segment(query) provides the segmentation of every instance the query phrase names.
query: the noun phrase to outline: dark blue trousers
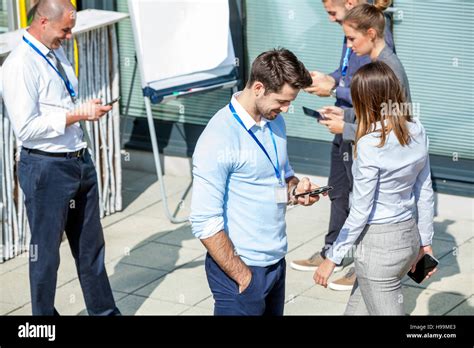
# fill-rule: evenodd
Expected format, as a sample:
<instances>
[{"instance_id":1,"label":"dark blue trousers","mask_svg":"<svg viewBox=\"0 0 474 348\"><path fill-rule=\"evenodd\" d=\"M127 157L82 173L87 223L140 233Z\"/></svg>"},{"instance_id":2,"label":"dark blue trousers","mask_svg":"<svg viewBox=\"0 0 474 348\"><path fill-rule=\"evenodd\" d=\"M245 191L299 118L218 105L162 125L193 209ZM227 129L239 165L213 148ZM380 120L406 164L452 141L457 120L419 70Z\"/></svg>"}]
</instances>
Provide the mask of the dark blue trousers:
<instances>
[{"instance_id":1,"label":"dark blue trousers","mask_svg":"<svg viewBox=\"0 0 474 348\"><path fill-rule=\"evenodd\" d=\"M328 181L328 185L333 186L333 190L329 191L329 196L331 203L330 218L328 231L325 237L325 244L320 253L324 258L326 252L334 243L349 214L349 195L352 189L353 179L351 168L353 163L352 156L352 147L350 142L343 142L342 135L337 134L332 142L330 174Z\"/></svg>"},{"instance_id":2,"label":"dark blue trousers","mask_svg":"<svg viewBox=\"0 0 474 348\"><path fill-rule=\"evenodd\" d=\"M215 301L214 315L219 316L227 315L246 316L259 316L263 315L282 316L284 311L285 290L286 263L284 258L275 264L267 267L262 267L250 266L252 273L252 278L250 284L243 292L239 294L239 285L223 271L212 258L209 254L206 254L205 266L207 279Z\"/></svg>"},{"instance_id":3,"label":"dark blue trousers","mask_svg":"<svg viewBox=\"0 0 474 348\"><path fill-rule=\"evenodd\" d=\"M100 219L97 181L95 168L88 152L80 158L58 158L29 153L23 149L21 153L18 174L21 187L25 195L25 202L31 234L30 248L35 248L37 252L37 260L30 259L29 268L32 309L33 315L52 315L57 314L54 303L60 257L59 251L62 233L66 232L75 262L87 309L90 315L115 315L120 313L115 304L104 263L105 244Z\"/></svg>"}]
</instances>

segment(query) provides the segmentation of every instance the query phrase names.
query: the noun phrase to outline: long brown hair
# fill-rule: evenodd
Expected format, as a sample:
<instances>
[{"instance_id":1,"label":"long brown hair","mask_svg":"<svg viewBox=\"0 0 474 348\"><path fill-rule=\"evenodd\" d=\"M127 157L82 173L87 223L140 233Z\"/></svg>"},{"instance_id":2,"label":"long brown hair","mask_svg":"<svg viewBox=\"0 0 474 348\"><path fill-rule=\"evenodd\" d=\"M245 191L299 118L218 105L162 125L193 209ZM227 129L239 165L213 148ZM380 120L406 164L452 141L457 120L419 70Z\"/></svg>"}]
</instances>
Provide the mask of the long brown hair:
<instances>
[{"instance_id":1,"label":"long brown hair","mask_svg":"<svg viewBox=\"0 0 474 348\"><path fill-rule=\"evenodd\" d=\"M384 36L385 22L385 18L383 11L389 7L391 3L391 0L387 0L381 1L374 1L374 5L367 4L363 4L356 6L349 11L348 11L343 20L343 23L348 25L357 31L361 32L365 34L369 28L373 28L376 32L378 37L383 38Z\"/></svg>"},{"instance_id":2,"label":"long brown hair","mask_svg":"<svg viewBox=\"0 0 474 348\"><path fill-rule=\"evenodd\" d=\"M376 61L363 66L356 73L351 82L351 95L355 113L358 121L358 125L355 142L354 157L356 156L358 140L365 135L375 132L380 132L380 142L377 147L384 147L388 135L392 130L402 146L408 145L410 141L410 135L408 130L407 123L412 121L410 109L407 105L404 91L397 77L391 68L385 63L380 61ZM376 122L380 122L382 126L381 130L376 130Z\"/></svg>"}]
</instances>

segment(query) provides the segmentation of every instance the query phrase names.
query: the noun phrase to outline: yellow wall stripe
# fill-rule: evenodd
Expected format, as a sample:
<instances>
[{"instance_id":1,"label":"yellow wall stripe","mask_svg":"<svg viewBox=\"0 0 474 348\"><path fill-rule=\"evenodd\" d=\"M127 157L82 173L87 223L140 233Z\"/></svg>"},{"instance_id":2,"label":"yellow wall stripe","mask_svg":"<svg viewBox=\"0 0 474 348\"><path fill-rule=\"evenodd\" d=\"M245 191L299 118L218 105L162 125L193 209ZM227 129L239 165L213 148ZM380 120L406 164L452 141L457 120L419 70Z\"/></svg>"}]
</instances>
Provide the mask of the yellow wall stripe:
<instances>
[{"instance_id":1,"label":"yellow wall stripe","mask_svg":"<svg viewBox=\"0 0 474 348\"><path fill-rule=\"evenodd\" d=\"M27 15L26 4L26 0L19 0L19 10L20 24L20 28L23 28L27 27Z\"/></svg>"}]
</instances>

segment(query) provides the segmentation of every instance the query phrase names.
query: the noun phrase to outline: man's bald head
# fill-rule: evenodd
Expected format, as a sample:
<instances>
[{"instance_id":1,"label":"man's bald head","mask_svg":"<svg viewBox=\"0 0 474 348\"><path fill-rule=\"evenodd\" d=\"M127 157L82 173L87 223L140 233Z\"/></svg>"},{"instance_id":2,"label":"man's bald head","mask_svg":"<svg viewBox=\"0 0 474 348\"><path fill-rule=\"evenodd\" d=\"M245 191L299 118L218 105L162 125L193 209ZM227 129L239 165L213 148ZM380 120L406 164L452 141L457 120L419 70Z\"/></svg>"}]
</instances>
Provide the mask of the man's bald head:
<instances>
[{"instance_id":1,"label":"man's bald head","mask_svg":"<svg viewBox=\"0 0 474 348\"><path fill-rule=\"evenodd\" d=\"M34 19L27 31L47 47L51 49L55 49L59 48L64 40L68 40L72 38L72 30L75 25L76 19L76 10L69 0L40 0L34 9Z\"/></svg>"},{"instance_id":2,"label":"man's bald head","mask_svg":"<svg viewBox=\"0 0 474 348\"><path fill-rule=\"evenodd\" d=\"M69 0L39 0L35 7L35 13L34 17L33 22L38 20L42 17L46 17L50 21L54 21L61 20L65 14L69 14L75 17L76 13L76 10Z\"/></svg>"}]
</instances>

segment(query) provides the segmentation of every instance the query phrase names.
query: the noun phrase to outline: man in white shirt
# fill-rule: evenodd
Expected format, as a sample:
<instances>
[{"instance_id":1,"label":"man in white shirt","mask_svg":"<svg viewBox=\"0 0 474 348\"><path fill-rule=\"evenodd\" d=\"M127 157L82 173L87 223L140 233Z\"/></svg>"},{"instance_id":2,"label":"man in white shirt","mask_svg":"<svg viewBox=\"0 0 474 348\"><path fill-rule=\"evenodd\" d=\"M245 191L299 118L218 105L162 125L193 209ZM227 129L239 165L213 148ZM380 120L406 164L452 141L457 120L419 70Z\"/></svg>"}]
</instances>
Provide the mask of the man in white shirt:
<instances>
[{"instance_id":1,"label":"man in white shirt","mask_svg":"<svg viewBox=\"0 0 474 348\"><path fill-rule=\"evenodd\" d=\"M31 233L31 246L38 250L37 260L30 259L29 267L32 309L33 315L57 315L54 302L59 262L59 249L62 233L66 232L75 261L87 309L90 315L120 315L115 303L104 264L104 239L99 214L97 175L89 153L80 122L87 120L95 121L111 110L111 106L100 106L100 99L76 106L77 80L61 46L62 41L72 37L71 31L75 24L76 11L68 0L41 0L36 7L33 21L16 49L12 51L3 66L3 88L5 105L16 136L22 147L18 171L20 185L25 195L25 201Z\"/></svg>"}]
</instances>

